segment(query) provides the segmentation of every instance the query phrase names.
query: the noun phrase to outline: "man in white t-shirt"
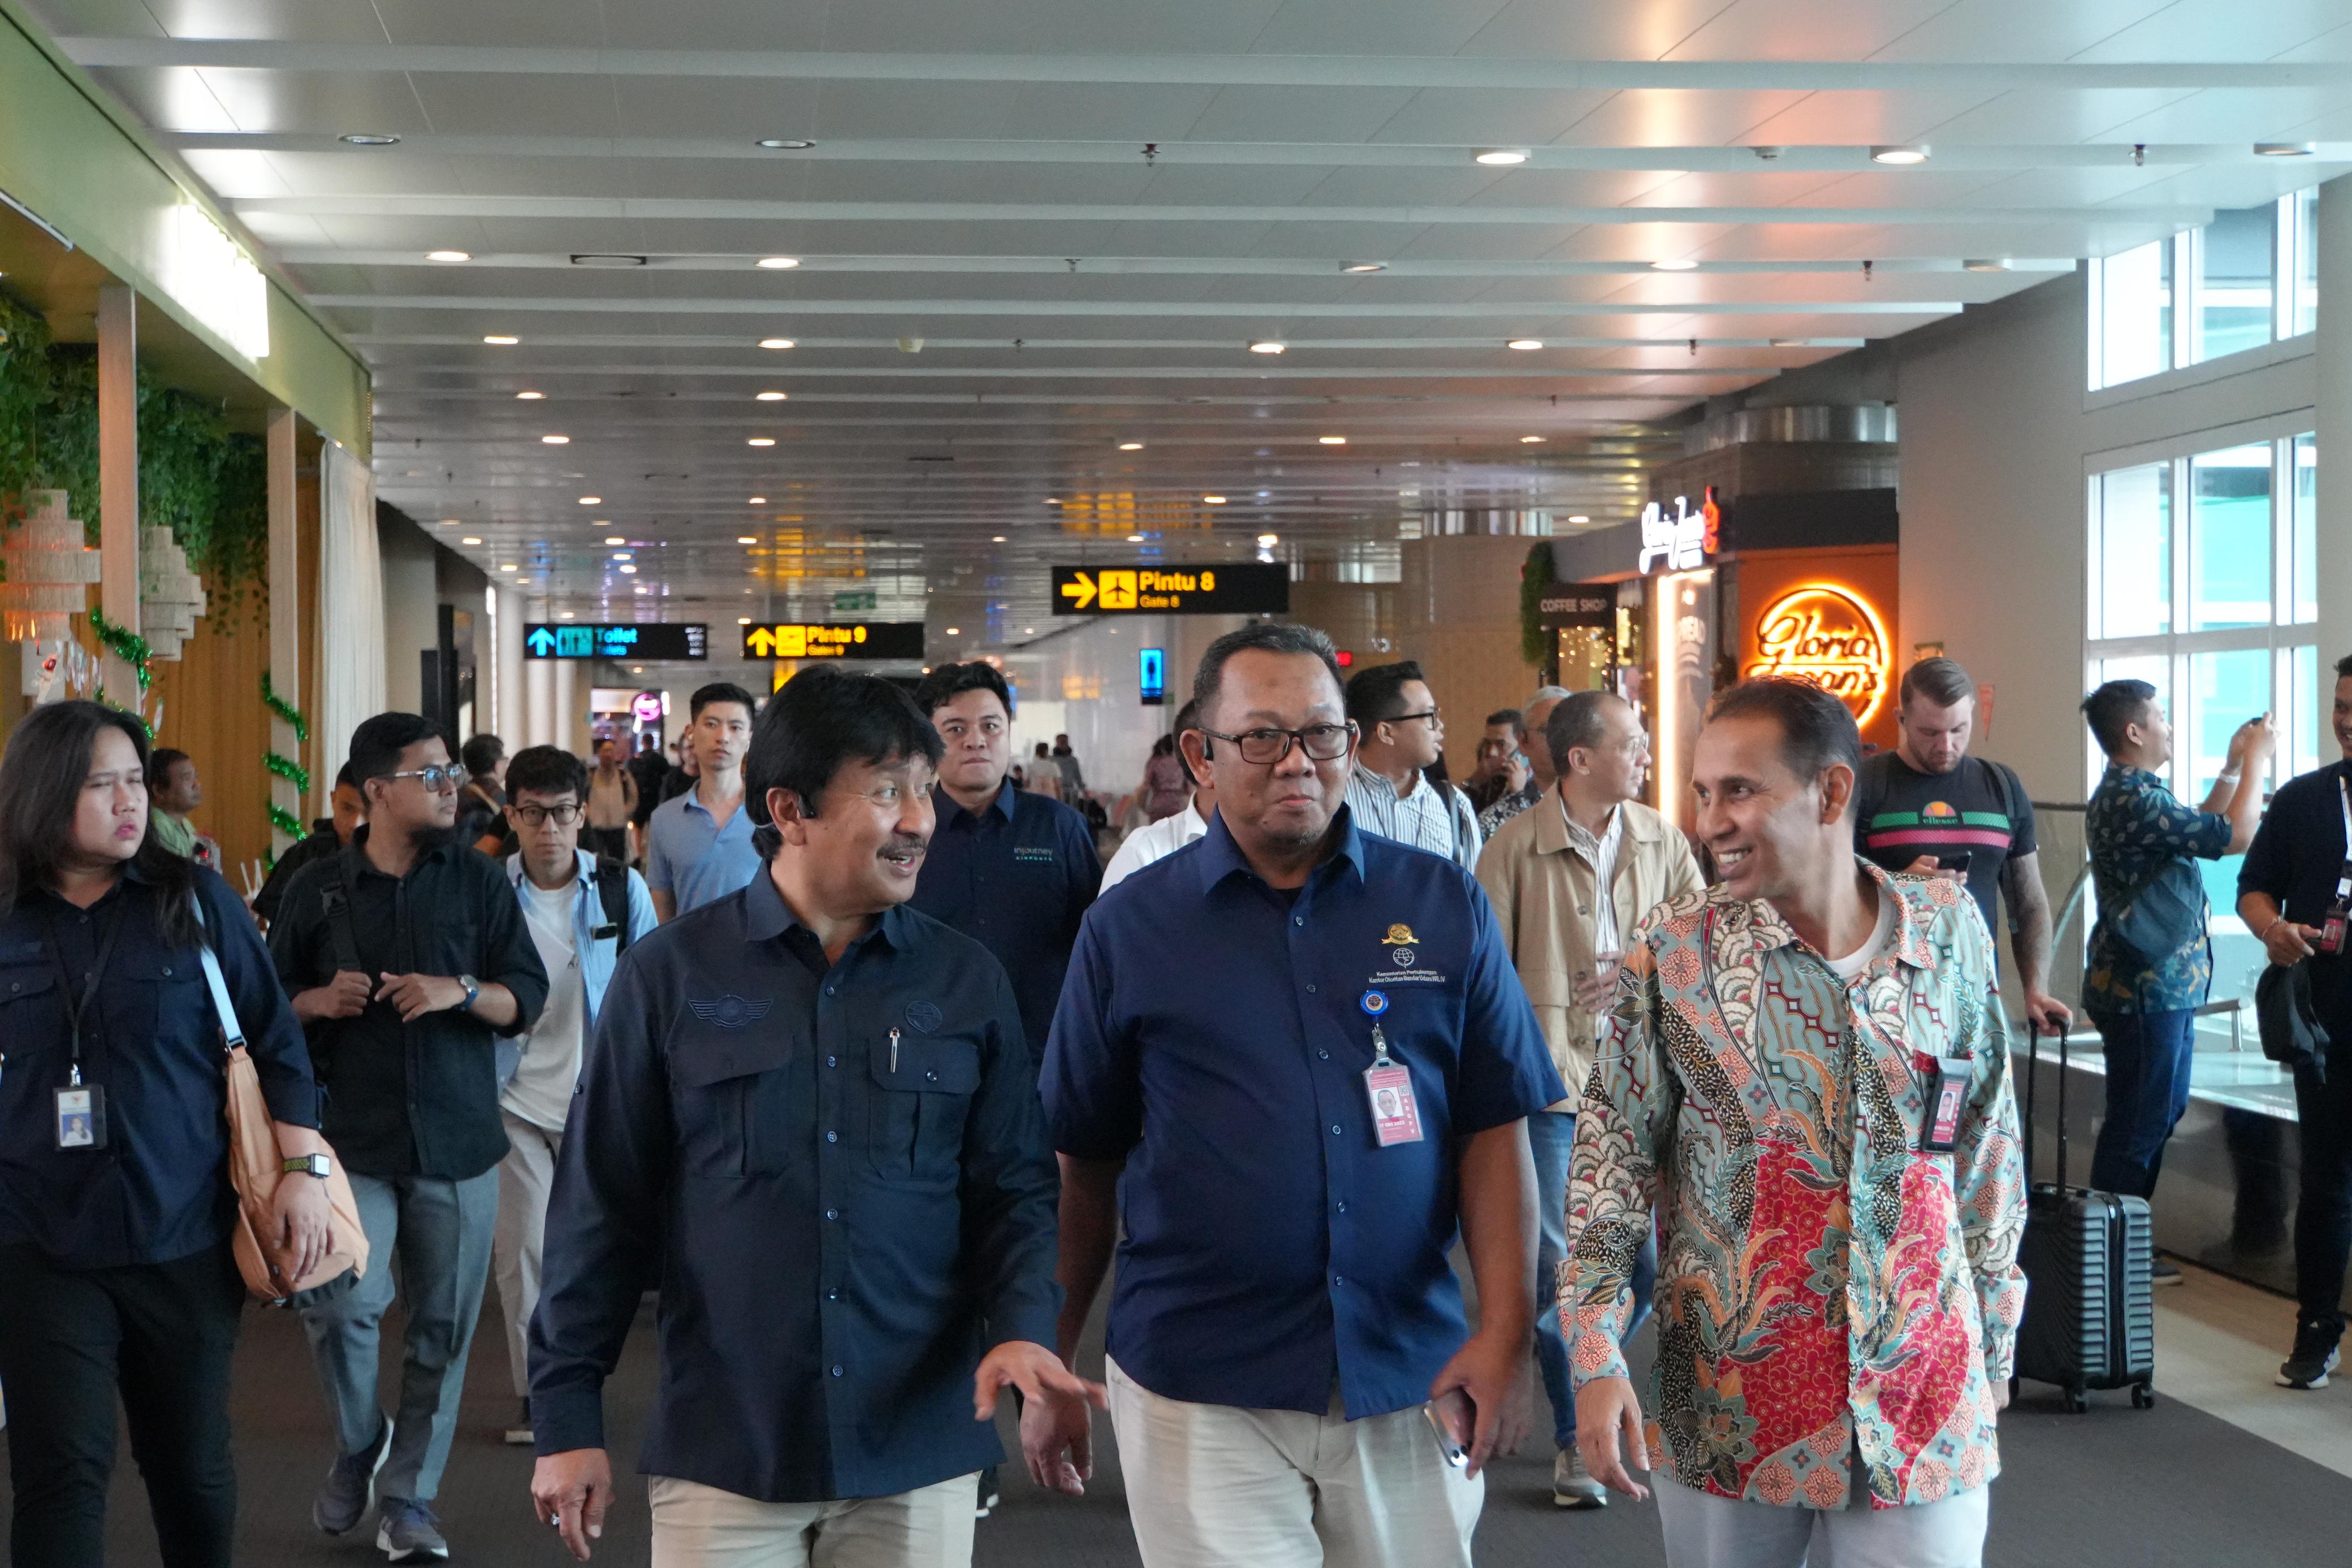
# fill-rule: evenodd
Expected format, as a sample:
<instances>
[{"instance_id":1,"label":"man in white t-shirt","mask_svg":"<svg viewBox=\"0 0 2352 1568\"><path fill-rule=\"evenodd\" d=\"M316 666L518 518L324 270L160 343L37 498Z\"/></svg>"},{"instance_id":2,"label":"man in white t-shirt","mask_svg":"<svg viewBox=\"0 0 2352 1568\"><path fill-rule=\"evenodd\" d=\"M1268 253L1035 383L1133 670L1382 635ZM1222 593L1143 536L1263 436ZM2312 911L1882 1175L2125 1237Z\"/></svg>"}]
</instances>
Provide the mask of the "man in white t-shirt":
<instances>
[{"instance_id":1,"label":"man in white t-shirt","mask_svg":"<svg viewBox=\"0 0 2352 1568\"><path fill-rule=\"evenodd\" d=\"M556 1156L595 1015L622 949L656 927L658 919L644 879L617 862L599 859L579 848L589 780L581 759L556 747L526 748L508 763L506 815L521 847L506 866L550 983L547 1004L521 1045L520 1057L501 1083L500 1113L511 1148L499 1165L499 1197L493 1237L493 1272L501 1300L513 1383L523 1414L503 1435L509 1445L533 1441L528 1409L527 1331L538 1300L544 1228Z\"/></svg>"}]
</instances>

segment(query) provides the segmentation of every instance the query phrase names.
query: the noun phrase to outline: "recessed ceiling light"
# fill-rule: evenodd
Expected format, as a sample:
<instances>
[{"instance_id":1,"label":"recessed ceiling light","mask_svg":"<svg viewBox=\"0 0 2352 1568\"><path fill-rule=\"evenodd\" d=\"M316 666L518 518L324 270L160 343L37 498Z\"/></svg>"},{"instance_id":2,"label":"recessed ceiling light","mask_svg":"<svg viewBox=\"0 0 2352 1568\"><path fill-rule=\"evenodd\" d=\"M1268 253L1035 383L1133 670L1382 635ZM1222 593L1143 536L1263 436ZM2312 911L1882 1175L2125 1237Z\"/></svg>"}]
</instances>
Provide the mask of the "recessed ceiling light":
<instances>
[{"instance_id":1,"label":"recessed ceiling light","mask_svg":"<svg viewBox=\"0 0 2352 1568\"><path fill-rule=\"evenodd\" d=\"M467 546L478 546L483 542L479 537L467 536L461 538L461 544Z\"/></svg>"},{"instance_id":2,"label":"recessed ceiling light","mask_svg":"<svg viewBox=\"0 0 2352 1568\"><path fill-rule=\"evenodd\" d=\"M1206 494L1202 497L1203 504L1214 506L1221 506L1227 503L1227 497L1222 495L1214 494Z\"/></svg>"},{"instance_id":3,"label":"recessed ceiling light","mask_svg":"<svg viewBox=\"0 0 2352 1568\"><path fill-rule=\"evenodd\" d=\"M1044 504L1051 506L1058 506L1062 504L1058 497L1049 497L1045 498Z\"/></svg>"},{"instance_id":4,"label":"recessed ceiling light","mask_svg":"<svg viewBox=\"0 0 2352 1568\"><path fill-rule=\"evenodd\" d=\"M1921 164L1929 159L1929 148L1923 144L1895 144L1872 147L1869 156L1873 162L1886 165L1905 166Z\"/></svg>"},{"instance_id":5,"label":"recessed ceiling light","mask_svg":"<svg viewBox=\"0 0 2352 1568\"><path fill-rule=\"evenodd\" d=\"M1276 340L1258 340L1248 344L1249 351L1259 354L1271 355L1279 355L1286 351L1286 344Z\"/></svg>"},{"instance_id":6,"label":"recessed ceiling light","mask_svg":"<svg viewBox=\"0 0 2352 1568\"><path fill-rule=\"evenodd\" d=\"M612 536L605 538L604 543L608 545L620 545L625 543L625 538L622 536Z\"/></svg>"},{"instance_id":7,"label":"recessed ceiling light","mask_svg":"<svg viewBox=\"0 0 2352 1568\"><path fill-rule=\"evenodd\" d=\"M759 542L757 536L739 536L737 540L738 544L750 545Z\"/></svg>"},{"instance_id":8,"label":"recessed ceiling light","mask_svg":"<svg viewBox=\"0 0 2352 1568\"><path fill-rule=\"evenodd\" d=\"M788 395L781 391L771 390L761 392L755 394L755 401L768 402L785 401Z\"/></svg>"},{"instance_id":9,"label":"recessed ceiling light","mask_svg":"<svg viewBox=\"0 0 2352 1568\"><path fill-rule=\"evenodd\" d=\"M739 617L737 622L740 625L750 625L753 623L751 618L748 617Z\"/></svg>"},{"instance_id":10,"label":"recessed ceiling light","mask_svg":"<svg viewBox=\"0 0 2352 1568\"><path fill-rule=\"evenodd\" d=\"M449 517L438 519L442 526L457 526L461 520L457 518Z\"/></svg>"},{"instance_id":11,"label":"recessed ceiling light","mask_svg":"<svg viewBox=\"0 0 2352 1568\"><path fill-rule=\"evenodd\" d=\"M1570 516L1566 520L1571 524L1580 524L1589 523L1591 519L1588 515L1577 514Z\"/></svg>"},{"instance_id":12,"label":"recessed ceiling light","mask_svg":"<svg viewBox=\"0 0 2352 1568\"><path fill-rule=\"evenodd\" d=\"M513 346L519 344L520 339L515 335L495 334L485 336L482 340L485 344L496 346Z\"/></svg>"},{"instance_id":13,"label":"recessed ceiling light","mask_svg":"<svg viewBox=\"0 0 2352 1568\"><path fill-rule=\"evenodd\" d=\"M338 138L346 144L363 147L380 147L398 144L401 140L399 135L387 133L344 133Z\"/></svg>"},{"instance_id":14,"label":"recessed ceiling light","mask_svg":"<svg viewBox=\"0 0 2352 1568\"><path fill-rule=\"evenodd\" d=\"M776 444L774 438L755 437L748 439L748 444L754 447L772 447Z\"/></svg>"},{"instance_id":15,"label":"recessed ceiling light","mask_svg":"<svg viewBox=\"0 0 2352 1568\"><path fill-rule=\"evenodd\" d=\"M639 569L634 564L625 564L619 567L619 571L625 574L635 574Z\"/></svg>"},{"instance_id":16,"label":"recessed ceiling light","mask_svg":"<svg viewBox=\"0 0 2352 1568\"><path fill-rule=\"evenodd\" d=\"M544 399L545 394L541 392L526 390L516 393L517 401L540 401Z\"/></svg>"},{"instance_id":17,"label":"recessed ceiling light","mask_svg":"<svg viewBox=\"0 0 2352 1568\"><path fill-rule=\"evenodd\" d=\"M747 498L747 504L757 505L765 505L768 499L765 496L754 496Z\"/></svg>"},{"instance_id":18,"label":"recessed ceiling light","mask_svg":"<svg viewBox=\"0 0 2352 1568\"><path fill-rule=\"evenodd\" d=\"M520 570L515 562L500 563L498 570L503 572L513 572Z\"/></svg>"},{"instance_id":19,"label":"recessed ceiling light","mask_svg":"<svg viewBox=\"0 0 2352 1568\"><path fill-rule=\"evenodd\" d=\"M1964 270L1973 273L2002 273L2011 269L2008 258L1971 258L1961 261Z\"/></svg>"},{"instance_id":20,"label":"recessed ceiling light","mask_svg":"<svg viewBox=\"0 0 2352 1568\"><path fill-rule=\"evenodd\" d=\"M1527 162L1531 155L1528 150L1517 149L1487 149L1474 152L1474 162L1487 166L1515 166Z\"/></svg>"},{"instance_id":21,"label":"recessed ceiling light","mask_svg":"<svg viewBox=\"0 0 2352 1568\"><path fill-rule=\"evenodd\" d=\"M425 253L425 260L439 263L461 263L472 260L471 254L463 250L450 249L437 249Z\"/></svg>"},{"instance_id":22,"label":"recessed ceiling light","mask_svg":"<svg viewBox=\"0 0 2352 1568\"><path fill-rule=\"evenodd\" d=\"M1353 261L1341 264L1342 273L1356 274L1376 273L1385 270L1387 264L1370 261Z\"/></svg>"},{"instance_id":23,"label":"recessed ceiling light","mask_svg":"<svg viewBox=\"0 0 2352 1568\"><path fill-rule=\"evenodd\" d=\"M1319 444L1328 445L1345 445L1349 439L1343 435L1326 434L1318 438Z\"/></svg>"},{"instance_id":24,"label":"recessed ceiling light","mask_svg":"<svg viewBox=\"0 0 2352 1568\"><path fill-rule=\"evenodd\" d=\"M1530 338L1520 338L1508 340L1507 347L1515 350L1528 351L1541 350L1544 346L1543 340Z\"/></svg>"},{"instance_id":25,"label":"recessed ceiling light","mask_svg":"<svg viewBox=\"0 0 2352 1568\"><path fill-rule=\"evenodd\" d=\"M540 438L543 444L559 445L568 444L571 438L566 434L544 434Z\"/></svg>"},{"instance_id":26,"label":"recessed ceiling light","mask_svg":"<svg viewBox=\"0 0 2352 1568\"><path fill-rule=\"evenodd\" d=\"M800 258L793 256L775 256L759 258L754 265L761 269L781 270L795 268L801 265Z\"/></svg>"},{"instance_id":27,"label":"recessed ceiling light","mask_svg":"<svg viewBox=\"0 0 2352 1568\"><path fill-rule=\"evenodd\" d=\"M945 629L946 634L951 636L960 635L960 628L951 626Z\"/></svg>"},{"instance_id":28,"label":"recessed ceiling light","mask_svg":"<svg viewBox=\"0 0 2352 1568\"><path fill-rule=\"evenodd\" d=\"M795 347L795 340L788 338L769 338L759 340L758 346L766 350L787 350Z\"/></svg>"},{"instance_id":29,"label":"recessed ceiling light","mask_svg":"<svg viewBox=\"0 0 2352 1568\"><path fill-rule=\"evenodd\" d=\"M1127 542L1138 544L1145 542L1145 536L1139 532L1127 536Z\"/></svg>"},{"instance_id":30,"label":"recessed ceiling light","mask_svg":"<svg viewBox=\"0 0 2352 1568\"><path fill-rule=\"evenodd\" d=\"M1024 635L1034 635L1034 627L1024 627Z\"/></svg>"},{"instance_id":31,"label":"recessed ceiling light","mask_svg":"<svg viewBox=\"0 0 2352 1568\"><path fill-rule=\"evenodd\" d=\"M600 505L603 497L594 496L580 497L578 504L584 506L593 506Z\"/></svg>"},{"instance_id":32,"label":"recessed ceiling light","mask_svg":"<svg viewBox=\"0 0 2352 1568\"><path fill-rule=\"evenodd\" d=\"M2294 157L2314 155L2316 144L2310 142L2294 142L2264 141L2253 143L2252 151L2256 155L2266 157Z\"/></svg>"},{"instance_id":33,"label":"recessed ceiling light","mask_svg":"<svg viewBox=\"0 0 2352 1568\"><path fill-rule=\"evenodd\" d=\"M1007 536L992 536L992 542L998 543L1007 542Z\"/></svg>"},{"instance_id":34,"label":"recessed ceiling light","mask_svg":"<svg viewBox=\"0 0 2352 1568\"><path fill-rule=\"evenodd\" d=\"M1674 258L1664 258L1653 261L1650 265L1653 269L1672 272L1695 270L1700 265L1696 259L1685 257Z\"/></svg>"},{"instance_id":35,"label":"recessed ceiling light","mask_svg":"<svg viewBox=\"0 0 2352 1568\"><path fill-rule=\"evenodd\" d=\"M761 148L770 150L811 150L817 144L813 141L803 139L761 138L755 144Z\"/></svg>"},{"instance_id":36,"label":"recessed ceiling light","mask_svg":"<svg viewBox=\"0 0 2352 1568\"><path fill-rule=\"evenodd\" d=\"M615 550L611 558L617 561L625 561L633 559L633 552L628 550Z\"/></svg>"},{"instance_id":37,"label":"recessed ceiling light","mask_svg":"<svg viewBox=\"0 0 2352 1568\"><path fill-rule=\"evenodd\" d=\"M1144 443L1137 441L1129 441L1118 444L1118 449L1121 451L1136 451L1143 449Z\"/></svg>"},{"instance_id":38,"label":"recessed ceiling light","mask_svg":"<svg viewBox=\"0 0 2352 1568\"><path fill-rule=\"evenodd\" d=\"M559 619L568 620L576 618L576 612L569 610L561 612L557 614Z\"/></svg>"},{"instance_id":39,"label":"recessed ceiling light","mask_svg":"<svg viewBox=\"0 0 2352 1568\"><path fill-rule=\"evenodd\" d=\"M1257 537L1257 544L1263 548L1272 548L1280 542L1278 535L1272 533L1264 533Z\"/></svg>"},{"instance_id":40,"label":"recessed ceiling light","mask_svg":"<svg viewBox=\"0 0 2352 1568\"><path fill-rule=\"evenodd\" d=\"M1545 442L1546 438L1538 434L1527 434L1519 438L1522 444L1541 444Z\"/></svg>"}]
</instances>

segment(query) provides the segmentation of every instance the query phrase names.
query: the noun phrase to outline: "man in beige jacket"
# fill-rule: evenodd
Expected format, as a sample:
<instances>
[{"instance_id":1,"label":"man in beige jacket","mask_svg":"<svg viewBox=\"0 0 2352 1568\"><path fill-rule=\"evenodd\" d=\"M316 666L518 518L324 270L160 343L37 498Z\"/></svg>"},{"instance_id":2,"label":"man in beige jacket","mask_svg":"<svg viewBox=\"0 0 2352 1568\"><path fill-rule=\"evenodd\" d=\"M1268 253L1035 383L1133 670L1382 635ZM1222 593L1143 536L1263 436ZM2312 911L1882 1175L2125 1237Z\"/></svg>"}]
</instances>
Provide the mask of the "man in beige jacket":
<instances>
[{"instance_id":1,"label":"man in beige jacket","mask_svg":"<svg viewBox=\"0 0 2352 1568\"><path fill-rule=\"evenodd\" d=\"M1486 846L1477 866L1564 1083L1580 1092L1590 1076L1622 956L1641 917L1668 898L1703 886L1691 846L1678 828L1636 800L1650 765L1647 738L1631 706L1612 694L1585 690L1560 700L1545 720L1546 739L1558 780L1532 807L1507 821ZM1575 1408L1559 1320L1548 1299L1538 1303L1536 1349L1555 1425L1554 1501L1566 1508L1602 1507L1607 1492L1586 1473L1577 1449ZM1550 1291L1565 1259L1566 1190L1578 1103L1572 1098L1528 1118L1540 1203L1538 1280ZM1636 1277L1637 1313L1647 1305L1648 1280ZM1654 1277L1655 1246L1643 1249L1643 1273Z\"/></svg>"}]
</instances>

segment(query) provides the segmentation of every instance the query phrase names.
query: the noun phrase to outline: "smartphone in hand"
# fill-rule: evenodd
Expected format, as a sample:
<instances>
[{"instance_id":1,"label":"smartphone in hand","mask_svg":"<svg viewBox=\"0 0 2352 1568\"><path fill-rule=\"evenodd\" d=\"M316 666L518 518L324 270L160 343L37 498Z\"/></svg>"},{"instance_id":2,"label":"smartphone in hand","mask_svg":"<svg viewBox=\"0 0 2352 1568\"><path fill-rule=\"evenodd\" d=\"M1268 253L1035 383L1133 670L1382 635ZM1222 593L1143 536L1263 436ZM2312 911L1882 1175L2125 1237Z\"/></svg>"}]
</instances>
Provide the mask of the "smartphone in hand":
<instances>
[{"instance_id":1,"label":"smartphone in hand","mask_svg":"<svg viewBox=\"0 0 2352 1568\"><path fill-rule=\"evenodd\" d=\"M1474 1433L1475 1421L1475 1407L1466 1394L1458 1388L1425 1404L1423 1412L1435 1434L1442 1457L1449 1467L1459 1469L1467 1464L1466 1440Z\"/></svg>"}]
</instances>

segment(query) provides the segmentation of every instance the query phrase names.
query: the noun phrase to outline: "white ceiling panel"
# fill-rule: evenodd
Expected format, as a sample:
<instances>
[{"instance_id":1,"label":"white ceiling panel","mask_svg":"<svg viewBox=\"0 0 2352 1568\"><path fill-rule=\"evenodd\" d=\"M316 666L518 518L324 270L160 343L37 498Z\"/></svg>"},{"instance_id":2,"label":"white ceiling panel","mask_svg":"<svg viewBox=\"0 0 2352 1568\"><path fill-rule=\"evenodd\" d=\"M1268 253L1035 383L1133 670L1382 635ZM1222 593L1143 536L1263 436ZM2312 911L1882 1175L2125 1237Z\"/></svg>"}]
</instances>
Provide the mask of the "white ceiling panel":
<instances>
[{"instance_id":1,"label":"white ceiling panel","mask_svg":"<svg viewBox=\"0 0 2352 1568\"><path fill-rule=\"evenodd\" d=\"M1484 147L1541 146L1562 139L1571 128L1606 102L1611 94L1605 90L1558 91L1444 88L1421 89L1397 112L1382 123L1371 140L1384 143Z\"/></svg>"},{"instance_id":2,"label":"white ceiling panel","mask_svg":"<svg viewBox=\"0 0 2352 1568\"><path fill-rule=\"evenodd\" d=\"M142 9L147 13L145 28L178 37L240 37L327 42L380 42L385 39L383 26L370 0L149 0L143 7L122 5L113 0L43 0L40 9L64 31L105 30L105 18Z\"/></svg>"},{"instance_id":3,"label":"white ceiling panel","mask_svg":"<svg viewBox=\"0 0 2352 1568\"><path fill-rule=\"evenodd\" d=\"M1726 8L1727 0L1647 0L1642 4L1626 4L1622 0L1510 0L1459 52L1471 55L1601 60L1664 58Z\"/></svg>"},{"instance_id":4,"label":"white ceiling panel","mask_svg":"<svg viewBox=\"0 0 2352 1568\"><path fill-rule=\"evenodd\" d=\"M1998 95L1975 88L1942 91L1825 91L1813 94L1753 126L1742 139L1756 143L1850 146L1913 141L1925 137L1931 129L1958 118Z\"/></svg>"},{"instance_id":5,"label":"white ceiling panel","mask_svg":"<svg viewBox=\"0 0 2352 1568\"><path fill-rule=\"evenodd\" d=\"M1943 9L1950 0L1816 0L1795 5L1786 0L1736 0L1666 53L1673 59L1717 59L1863 60Z\"/></svg>"},{"instance_id":6,"label":"white ceiling panel","mask_svg":"<svg viewBox=\"0 0 2352 1568\"><path fill-rule=\"evenodd\" d=\"M2236 0L2179 0L2155 9L2145 18L2084 49L2076 57L2087 61L2195 60L2263 62L2343 27L2347 20L2342 0L2263 0L2257 5Z\"/></svg>"},{"instance_id":7,"label":"white ceiling panel","mask_svg":"<svg viewBox=\"0 0 2352 1568\"><path fill-rule=\"evenodd\" d=\"M1642 89L1618 92L1556 140L1581 146L1693 146L1746 141L1753 129L1801 101L1807 94L1801 90Z\"/></svg>"},{"instance_id":8,"label":"white ceiling panel","mask_svg":"<svg viewBox=\"0 0 2352 1568\"><path fill-rule=\"evenodd\" d=\"M1953 60L2043 64L2065 61L2172 4L2175 0L1956 0L1873 52L1872 59L1934 64Z\"/></svg>"},{"instance_id":9,"label":"white ceiling panel","mask_svg":"<svg viewBox=\"0 0 2352 1568\"><path fill-rule=\"evenodd\" d=\"M1330 53L1332 38L1344 36L1349 42L1349 52L1370 55L1450 55L1464 48L1508 0L1454 0L1450 4L1430 4L1425 0L1286 0L1252 43L1253 51L1270 54Z\"/></svg>"},{"instance_id":10,"label":"white ceiling panel","mask_svg":"<svg viewBox=\"0 0 2352 1568\"><path fill-rule=\"evenodd\" d=\"M2188 89L2171 88L2021 89L2005 92L1926 130L1923 135L1927 141L1991 147L2099 141L2121 144L2120 151L2127 151L2130 139L2117 135L2116 128L2193 95Z\"/></svg>"}]
</instances>

